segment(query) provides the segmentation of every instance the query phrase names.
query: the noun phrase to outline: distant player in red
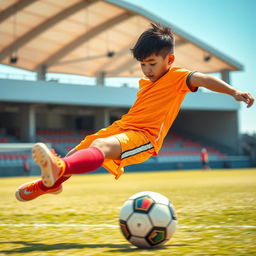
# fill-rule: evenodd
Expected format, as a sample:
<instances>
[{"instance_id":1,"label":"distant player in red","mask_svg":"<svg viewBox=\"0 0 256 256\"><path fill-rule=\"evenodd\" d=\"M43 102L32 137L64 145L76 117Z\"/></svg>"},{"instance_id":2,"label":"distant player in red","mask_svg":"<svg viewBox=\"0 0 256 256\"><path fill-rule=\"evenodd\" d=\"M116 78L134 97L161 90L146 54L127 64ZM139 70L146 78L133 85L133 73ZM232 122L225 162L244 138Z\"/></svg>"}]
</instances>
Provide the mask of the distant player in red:
<instances>
[{"instance_id":1,"label":"distant player in red","mask_svg":"<svg viewBox=\"0 0 256 256\"><path fill-rule=\"evenodd\" d=\"M242 92L232 87L220 79L198 72L194 72L178 67L172 67L175 58L174 53L174 39L173 34L169 28L156 24L152 24L151 28L142 33L132 50L132 54L140 63L142 72L146 76L139 81L139 88L136 101L127 114L123 115L120 120L90 136L85 137L83 141L68 153L66 157L62 158L56 156L44 143L39 143L35 144L32 150L33 157L36 163L40 166L41 170L42 179L24 184L16 190L16 198L21 201L29 201L41 195L49 193L60 193L62 189L62 183L72 175L93 171L103 166L118 179L123 172L125 166L143 162L153 155L157 155L162 145L163 141L178 113L185 96L188 92L196 92L199 87L204 87L216 92L224 93L232 96L235 100L245 102L248 107L252 106L254 100L251 94L246 92Z\"/></svg>"},{"instance_id":2,"label":"distant player in red","mask_svg":"<svg viewBox=\"0 0 256 256\"><path fill-rule=\"evenodd\" d=\"M209 160L208 153L206 148L202 148L200 155L202 166L204 170L209 170L210 168L208 164Z\"/></svg>"}]
</instances>

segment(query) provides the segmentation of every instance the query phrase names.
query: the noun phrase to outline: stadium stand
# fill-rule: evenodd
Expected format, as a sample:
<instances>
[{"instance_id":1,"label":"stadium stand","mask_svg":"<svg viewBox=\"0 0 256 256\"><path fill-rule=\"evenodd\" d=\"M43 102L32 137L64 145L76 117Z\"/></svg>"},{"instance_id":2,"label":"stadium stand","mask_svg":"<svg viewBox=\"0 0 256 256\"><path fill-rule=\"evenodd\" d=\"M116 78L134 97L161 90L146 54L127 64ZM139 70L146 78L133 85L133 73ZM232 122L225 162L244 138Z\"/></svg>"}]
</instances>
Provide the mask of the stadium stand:
<instances>
[{"instance_id":1,"label":"stadium stand","mask_svg":"<svg viewBox=\"0 0 256 256\"><path fill-rule=\"evenodd\" d=\"M190 157L195 160L199 160L199 156L202 148L206 148L209 154L211 159L223 159L227 157L227 154L222 152L221 151L206 144L202 144L201 142L196 141L192 141L191 139L184 136L178 135L175 134L174 136L168 135L165 140L162 148L159 154L159 156L170 156L175 159L181 158L186 158Z\"/></svg>"},{"instance_id":2,"label":"stadium stand","mask_svg":"<svg viewBox=\"0 0 256 256\"><path fill-rule=\"evenodd\" d=\"M0 137L0 143L7 143L8 142L8 138L6 137Z\"/></svg>"},{"instance_id":3,"label":"stadium stand","mask_svg":"<svg viewBox=\"0 0 256 256\"><path fill-rule=\"evenodd\" d=\"M162 149L160 151L158 156L154 158L148 160L148 163L156 162L160 164L161 163L172 163L172 169L179 169L183 167L185 162L190 164L194 162L193 166L198 166L195 168L201 168L200 159L200 153L202 148L204 147L207 149L209 156L209 161L215 166L222 167L220 166L226 167L235 165L233 158L232 163L234 164L228 163L229 159L228 152L222 151L219 149L206 144L200 141L196 141L184 135L173 133L175 134L168 134L165 139L163 145ZM37 140L42 141L46 143L50 143L57 153L63 156L74 147L82 140L84 136L88 135L94 132L93 130L82 130L78 131L72 130L62 130L62 131L51 129L53 130L37 130ZM249 159L246 157L236 156L236 159L242 160L248 164ZM187 168L189 168L188 164L186 164Z\"/></svg>"},{"instance_id":4,"label":"stadium stand","mask_svg":"<svg viewBox=\"0 0 256 256\"><path fill-rule=\"evenodd\" d=\"M0 134L0 177L17 176L38 175L40 171L32 159L31 154L30 144L25 143L21 143L19 139L19 134L18 130L12 135Z\"/></svg>"},{"instance_id":5,"label":"stadium stand","mask_svg":"<svg viewBox=\"0 0 256 256\"><path fill-rule=\"evenodd\" d=\"M83 130L79 131L69 130L65 130L61 131L57 130L37 130L37 140L52 144L52 145L60 154L64 155L72 148L76 145L82 140L84 136L89 135L95 131L89 130ZM168 135L165 140L162 148L159 154L161 156L181 156L198 155L204 145L200 144L199 142L195 142L180 135ZM211 147L207 147L209 152L213 154L220 156L218 157L225 156L221 152Z\"/></svg>"},{"instance_id":6,"label":"stadium stand","mask_svg":"<svg viewBox=\"0 0 256 256\"><path fill-rule=\"evenodd\" d=\"M207 149L209 156L209 163L211 168L233 168L250 167L252 163L248 156L232 156L227 152L221 150L221 149L213 147L204 143L204 141L196 140L188 136L176 133L169 133L164 140L163 146L158 155L158 156L150 158L147 162L137 165L127 167L126 171L139 171L159 170L196 169L201 168L200 153L203 146ZM57 154L64 156L74 147L87 135L92 134L94 130L50 129L38 129L36 133L36 139L47 144L56 151ZM0 152L0 176L19 176L26 175L24 163L27 161L30 168L29 175L40 175L40 171L37 165L33 161L31 157L31 151L26 149L27 150L16 150ZM19 140L13 136L0 136L1 141L0 146L5 142L18 142ZM104 171L102 167L99 171L100 172Z\"/></svg>"},{"instance_id":7,"label":"stadium stand","mask_svg":"<svg viewBox=\"0 0 256 256\"><path fill-rule=\"evenodd\" d=\"M37 141L41 141L46 143L50 143L55 150L59 155L64 156L74 147L87 135L91 134L94 132L91 130L78 130L80 131L70 130L44 129L39 129L41 130L37 130Z\"/></svg>"},{"instance_id":8,"label":"stadium stand","mask_svg":"<svg viewBox=\"0 0 256 256\"><path fill-rule=\"evenodd\" d=\"M19 152L15 152L13 153L0 153L0 165L3 166L12 165L16 165L18 166L22 164L25 159L28 159L29 155L27 153Z\"/></svg>"}]
</instances>

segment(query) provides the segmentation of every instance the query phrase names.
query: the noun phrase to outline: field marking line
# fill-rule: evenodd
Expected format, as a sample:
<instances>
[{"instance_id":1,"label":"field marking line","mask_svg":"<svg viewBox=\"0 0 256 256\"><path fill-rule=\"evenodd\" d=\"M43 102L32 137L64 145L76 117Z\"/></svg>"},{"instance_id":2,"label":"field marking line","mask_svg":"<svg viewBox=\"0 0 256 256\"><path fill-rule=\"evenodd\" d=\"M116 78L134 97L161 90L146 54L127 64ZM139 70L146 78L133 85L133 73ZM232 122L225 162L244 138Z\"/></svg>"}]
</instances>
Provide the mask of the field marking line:
<instances>
[{"instance_id":1,"label":"field marking line","mask_svg":"<svg viewBox=\"0 0 256 256\"><path fill-rule=\"evenodd\" d=\"M29 224L21 223L16 224L14 223L10 223L4 224L6 223L0 223L0 226L6 226L23 227L101 227L99 228L106 227L114 228L118 227L118 225L104 224L80 224L82 223L68 224L69 223L65 224L66 223L58 224L40 223Z\"/></svg>"},{"instance_id":2,"label":"field marking line","mask_svg":"<svg viewBox=\"0 0 256 256\"><path fill-rule=\"evenodd\" d=\"M231 226L225 225L211 225L207 226L203 225L198 225L196 226L178 226L178 227L186 229L204 229L219 228L223 228L227 229L232 228L230 229L237 228L256 228L256 225L229 225Z\"/></svg>"},{"instance_id":3,"label":"field marking line","mask_svg":"<svg viewBox=\"0 0 256 256\"><path fill-rule=\"evenodd\" d=\"M120 225L102 224L88 224L76 223L72 224L64 223L59 224L39 223L30 224L22 223L0 223L0 227L8 226L13 227L84 227L105 228L118 228L119 226ZM219 229L223 229L246 228L244 229L249 228L255 229L256 225L230 225L232 226L224 225L211 225L207 226L203 225L192 226L186 225L178 225L179 230L180 229L210 229L214 228Z\"/></svg>"}]
</instances>

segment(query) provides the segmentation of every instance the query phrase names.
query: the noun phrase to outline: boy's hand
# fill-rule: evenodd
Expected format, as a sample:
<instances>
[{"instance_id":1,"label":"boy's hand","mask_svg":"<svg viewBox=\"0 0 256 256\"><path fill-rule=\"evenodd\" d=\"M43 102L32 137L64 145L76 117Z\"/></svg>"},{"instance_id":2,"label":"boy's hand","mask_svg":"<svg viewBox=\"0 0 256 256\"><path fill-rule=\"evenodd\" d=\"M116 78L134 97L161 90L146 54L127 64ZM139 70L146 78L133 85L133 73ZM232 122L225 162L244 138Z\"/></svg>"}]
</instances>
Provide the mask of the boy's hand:
<instances>
[{"instance_id":1,"label":"boy's hand","mask_svg":"<svg viewBox=\"0 0 256 256\"><path fill-rule=\"evenodd\" d=\"M236 91L233 96L236 99L234 100L241 101L242 101L246 103L247 104L247 108L251 107L252 106L254 102L254 98L253 97L250 93L238 91Z\"/></svg>"}]
</instances>

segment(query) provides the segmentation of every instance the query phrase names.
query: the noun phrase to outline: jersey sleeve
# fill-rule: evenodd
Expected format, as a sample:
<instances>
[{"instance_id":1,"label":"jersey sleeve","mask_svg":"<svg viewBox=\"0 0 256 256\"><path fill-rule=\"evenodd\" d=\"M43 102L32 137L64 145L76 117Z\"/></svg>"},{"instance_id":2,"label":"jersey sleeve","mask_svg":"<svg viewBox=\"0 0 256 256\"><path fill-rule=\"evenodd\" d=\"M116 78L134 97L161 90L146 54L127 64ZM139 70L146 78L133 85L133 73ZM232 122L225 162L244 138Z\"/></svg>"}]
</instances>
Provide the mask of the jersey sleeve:
<instances>
[{"instance_id":1,"label":"jersey sleeve","mask_svg":"<svg viewBox=\"0 0 256 256\"><path fill-rule=\"evenodd\" d=\"M186 80L186 84L190 91L192 92L196 92L198 89L198 87L193 86L190 84L190 80L193 74L197 72L198 71L193 71L189 73L188 74Z\"/></svg>"},{"instance_id":2,"label":"jersey sleeve","mask_svg":"<svg viewBox=\"0 0 256 256\"><path fill-rule=\"evenodd\" d=\"M191 85L190 80L192 76L196 71L190 71L186 69L178 68L175 70L176 84L177 92L182 94L185 93L191 92L195 92L199 89L198 88Z\"/></svg>"}]
</instances>

